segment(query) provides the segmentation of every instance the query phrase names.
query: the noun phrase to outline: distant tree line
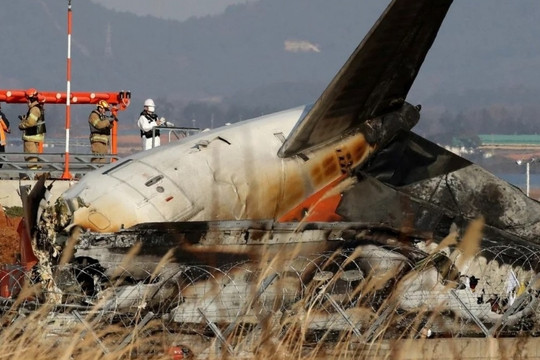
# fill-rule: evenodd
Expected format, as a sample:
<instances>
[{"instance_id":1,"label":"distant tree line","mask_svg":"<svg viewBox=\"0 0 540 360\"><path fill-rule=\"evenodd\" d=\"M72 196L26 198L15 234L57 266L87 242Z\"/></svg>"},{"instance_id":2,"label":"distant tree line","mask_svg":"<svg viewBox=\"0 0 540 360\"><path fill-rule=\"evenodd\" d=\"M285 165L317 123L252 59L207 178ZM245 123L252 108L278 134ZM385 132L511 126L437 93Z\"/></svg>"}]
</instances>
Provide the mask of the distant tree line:
<instances>
[{"instance_id":1,"label":"distant tree line","mask_svg":"<svg viewBox=\"0 0 540 360\"><path fill-rule=\"evenodd\" d=\"M479 141L477 135L482 134L540 134L540 106L512 106L494 105L489 107L453 112L449 110L445 110L441 112L431 112L427 114L422 114L419 124L415 127L414 131L427 138L438 143L448 145L452 144L453 139L461 139L464 146L474 147Z\"/></svg>"},{"instance_id":2,"label":"distant tree line","mask_svg":"<svg viewBox=\"0 0 540 360\"><path fill-rule=\"evenodd\" d=\"M453 112L449 109L438 113L434 112L422 113L419 124L412 130L440 144L451 145L453 139L460 138L465 146L473 147L479 144L478 134L540 134L540 106L511 106L495 105L488 107ZM283 107L272 105L248 106L231 103L189 102L181 106L160 98L159 102L164 104L165 112L180 120L183 126L191 126L194 120L197 127L206 128L222 126L227 123L232 123L283 110Z\"/></svg>"},{"instance_id":3,"label":"distant tree line","mask_svg":"<svg viewBox=\"0 0 540 360\"><path fill-rule=\"evenodd\" d=\"M495 105L488 107L458 111L431 109L427 107L422 110L420 120L413 131L437 143L445 145L452 145L457 138L463 146L473 147L479 144L478 134L540 134L540 123L538 119L540 112L540 106L527 105ZM252 106L225 100L221 101L174 101L158 97L155 100L158 105L158 115L165 116L177 126L204 128L214 128L268 114L285 109L283 105L272 104ZM54 137L60 137L64 135L65 111L63 106L47 106L48 134ZM137 132L136 119L141 109L142 101L134 101L125 113L119 114L122 132ZM87 136L88 132L87 116L92 107L85 106L84 108L73 107L72 130L72 136L80 135ZM14 120L17 118L13 109L8 115ZM15 111L23 111L22 106L18 106Z\"/></svg>"}]
</instances>

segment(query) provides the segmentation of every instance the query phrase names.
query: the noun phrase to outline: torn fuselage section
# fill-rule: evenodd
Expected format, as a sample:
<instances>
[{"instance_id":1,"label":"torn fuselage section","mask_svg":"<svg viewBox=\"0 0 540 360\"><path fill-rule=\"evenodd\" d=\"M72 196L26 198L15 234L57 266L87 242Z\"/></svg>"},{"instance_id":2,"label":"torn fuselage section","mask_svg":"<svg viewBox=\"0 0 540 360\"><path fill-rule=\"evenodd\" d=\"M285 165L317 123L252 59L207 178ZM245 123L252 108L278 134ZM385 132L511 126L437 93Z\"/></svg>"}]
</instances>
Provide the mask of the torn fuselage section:
<instances>
[{"instance_id":1,"label":"torn fuselage section","mask_svg":"<svg viewBox=\"0 0 540 360\"><path fill-rule=\"evenodd\" d=\"M426 258L427 254L411 246L413 239L400 245L394 229L380 229L380 235L373 229L371 224L355 223L311 223L300 225L296 223L278 223L271 221L245 221L159 223L144 224L114 233L82 233L75 248L72 264L77 274L76 278L95 279L85 283L84 293L96 297L115 292L115 307L127 311L136 301L132 298L135 293L153 292L159 289L175 289L176 293L166 293L171 297L166 299L163 290L157 297L157 302L144 299L144 303L158 306L160 302L175 303L177 307L173 317L179 321L191 321L200 317L194 310L200 305L210 301L209 306L216 306L209 296L216 291L217 284L222 283L218 288L228 289L219 292L220 304L237 303L232 309L237 312L241 296L246 302L264 274L276 273L275 284L268 284L273 290L264 292L265 305L272 309L271 304L279 299L289 306L303 297L307 285L322 272L336 274L340 280L335 290L344 296L347 288L351 290L351 284L346 286L348 274L355 286L366 274L410 268L410 264ZM368 255L358 256L364 247L370 250ZM379 246L388 247L388 252L380 249L375 253ZM415 239L420 239L423 234L416 234Z\"/></svg>"},{"instance_id":2,"label":"torn fuselage section","mask_svg":"<svg viewBox=\"0 0 540 360\"><path fill-rule=\"evenodd\" d=\"M535 247L540 245L540 203L524 194L520 189L497 177L476 165L411 132L401 132L386 147L377 153L356 172L358 180L356 186L344 193L338 211L345 221L369 221L395 227L413 228L419 231L427 231L433 234L434 239L442 239L453 231L459 230L462 234L472 220L482 217L485 222L482 247L505 246L516 246Z\"/></svg>"},{"instance_id":3,"label":"torn fuselage section","mask_svg":"<svg viewBox=\"0 0 540 360\"><path fill-rule=\"evenodd\" d=\"M313 331L327 329L348 330L342 311L357 323L367 324L375 318L377 310L391 298L399 299L395 308L415 313L427 310L443 312L439 331L447 327L456 315L468 322L474 316L486 323L497 323L504 314L493 310L489 302L493 294L505 295L505 284L498 279L507 277L511 264L520 283L534 283L535 273L521 262L525 257L531 260L531 253L496 253L493 262L481 252L464 264L459 244L438 248L429 233L416 232L412 229L397 229L368 222L310 223L279 223L268 221L191 222L143 224L114 233L82 233L76 246L69 273L65 268L55 274L65 294L64 299L77 304L94 304L102 300L104 311L128 313L142 308L167 315L169 320L182 324L200 324L207 320L217 323L257 323L262 313L279 317L285 314L295 314L305 306L310 306L317 310L317 317L308 322L308 328ZM513 310L509 321L517 325L524 316L533 314L537 301L535 290L526 286L527 292L515 290L516 299L521 297L522 306ZM475 286L465 285L463 278L481 278ZM463 310L463 302L472 312L473 316ZM363 309L359 314L351 309Z\"/></svg>"}]
</instances>

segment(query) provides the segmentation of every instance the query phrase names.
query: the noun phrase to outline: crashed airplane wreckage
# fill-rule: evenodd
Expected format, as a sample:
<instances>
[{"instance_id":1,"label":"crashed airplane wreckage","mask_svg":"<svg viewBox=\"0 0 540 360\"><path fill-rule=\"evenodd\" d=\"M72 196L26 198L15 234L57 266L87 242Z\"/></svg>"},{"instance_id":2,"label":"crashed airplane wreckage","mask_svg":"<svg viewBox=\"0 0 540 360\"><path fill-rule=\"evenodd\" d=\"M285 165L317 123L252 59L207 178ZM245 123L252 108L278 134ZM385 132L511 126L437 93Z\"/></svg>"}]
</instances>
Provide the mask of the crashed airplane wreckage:
<instances>
[{"instance_id":1,"label":"crashed airplane wreckage","mask_svg":"<svg viewBox=\"0 0 540 360\"><path fill-rule=\"evenodd\" d=\"M37 280L41 281L48 301L89 304L108 297L103 308L123 312L144 308L159 312L178 323L222 323L258 322L265 313L285 314L296 311L300 301L319 304L327 311L309 324L311 329L330 329L341 321L343 329L372 334L373 318L386 319L387 310L440 312L442 332L465 331L451 320L457 316L489 336L503 327L523 330L525 318L536 312L540 205L514 187L468 161L411 132L422 110L404 100L452 2L448 0L394 0L313 106L297 108L202 133L165 146L134 154L86 175L51 205L41 200L48 192L43 178L23 200L27 225L36 258ZM483 227L467 237L468 228L477 226L480 221ZM57 270L63 254L71 259ZM365 310L359 318L351 314L360 307ZM468 241L479 243L471 254Z\"/></svg>"}]
</instances>

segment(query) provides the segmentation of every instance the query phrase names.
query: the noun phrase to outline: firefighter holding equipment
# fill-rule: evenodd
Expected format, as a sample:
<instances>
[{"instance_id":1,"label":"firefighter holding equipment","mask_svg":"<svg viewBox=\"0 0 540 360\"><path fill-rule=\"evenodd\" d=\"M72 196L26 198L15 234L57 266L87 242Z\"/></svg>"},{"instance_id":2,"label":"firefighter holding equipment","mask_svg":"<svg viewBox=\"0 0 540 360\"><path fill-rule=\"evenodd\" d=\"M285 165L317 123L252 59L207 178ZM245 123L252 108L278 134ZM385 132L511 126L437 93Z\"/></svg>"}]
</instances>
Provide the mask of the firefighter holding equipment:
<instances>
[{"instance_id":1,"label":"firefighter holding equipment","mask_svg":"<svg viewBox=\"0 0 540 360\"><path fill-rule=\"evenodd\" d=\"M88 119L90 130L90 139L92 154L97 155L91 159L91 163L107 163L108 159L102 156L109 153L109 147L111 130L114 125L114 118L106 115L106 112L109 111L109 106L108 102L104 100L100 100L97 104L96 109L91 112Z\"/></svg>"},{"instance_id":2,"label":"firefighter holding equipment","mask_svg":"<svg viewBox=\"0 0 540 360\"><path fill-rule=\"evenodd\" d=\"M26 153L36 153L40 152L44 141L46 131L44 105L43 107L44 99L38 93L36 89L31 88L24 93L27 100L28 108L27 114L19 117L20 121L19 125L19 129L22 130L22 136L24 151ZM38 161L38 157L34 156L29 156L24 159L31 164L29 164L29 169L38 169L41 167L36 164Z\"/></svg>"},{"instance_id":3,"label":"firefighter holding equipment","mask_svg":"<svg viewBox=\"0 0 540 360\"><path fill-rule=\"evenodd\" d=\"M147 150L156 147L160 146L160 130L158 129L153 130L154 127L161 126L174 126L173 124L166 122L166 119L164 117L158 118L158 116L155 112L155 102L151 99L146 99L144 103L143 110L140 114L137 124L140 130L140 134L142 139L142 146L143 150Z\"/></svg>"}]
</instances>

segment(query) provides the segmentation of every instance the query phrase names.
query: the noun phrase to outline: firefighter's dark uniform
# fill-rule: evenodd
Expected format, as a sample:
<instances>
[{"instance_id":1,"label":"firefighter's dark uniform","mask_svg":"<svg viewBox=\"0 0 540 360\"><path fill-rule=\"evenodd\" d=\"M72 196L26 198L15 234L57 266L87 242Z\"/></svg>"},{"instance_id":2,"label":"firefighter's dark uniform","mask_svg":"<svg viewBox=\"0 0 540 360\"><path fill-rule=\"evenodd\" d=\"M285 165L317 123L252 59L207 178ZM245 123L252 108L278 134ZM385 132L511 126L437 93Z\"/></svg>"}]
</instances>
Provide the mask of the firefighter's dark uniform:
<instances>
[{"instance_id":1,"label":"firefighter's dark uniform","mask_svg":"<svg viewBox=\"0 0 540 360\"><path fill-rule=\"evenodd\" d=\"M44 110L41 104L36 100L34 100L29 103L29 108L27 114L21 118L21 121L18 128L24 132L22 136L24 151L26 153L39 153L39 145L44 142L45 135L46 131L44 115ZM24 159L31 163L38 163L38 157L33 156L29 156ZM30 164L28 168L35 169L41 168L36 164Z\"/></svg>"},{"instance_id":2,"label":"firefighter's dark uniform","mask_svg":"<svg viewBox=\"0 0 540 360\"><path fill-rule=\"evenodd\" d=\"M96 109L91 112L88 119L90 130L90 140L92 153L98 155L109 154L109 146L111 130L113 123L113 119L101 113ZM108 162L108 159L103 157L93 157L91 160L92 163L104 163Z\"/></svg>"}]
</instances>

